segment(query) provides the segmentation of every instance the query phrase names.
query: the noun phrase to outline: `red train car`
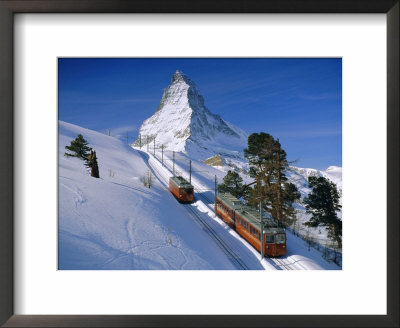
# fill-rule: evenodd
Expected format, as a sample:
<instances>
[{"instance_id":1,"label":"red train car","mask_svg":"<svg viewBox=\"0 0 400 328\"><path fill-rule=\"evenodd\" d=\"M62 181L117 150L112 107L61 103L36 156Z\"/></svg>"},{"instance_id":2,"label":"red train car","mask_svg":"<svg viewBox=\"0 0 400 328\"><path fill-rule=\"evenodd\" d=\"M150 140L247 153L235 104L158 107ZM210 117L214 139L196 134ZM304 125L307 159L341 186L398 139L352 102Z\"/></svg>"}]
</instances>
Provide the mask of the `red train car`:
<instances>
[{"instance_id":1,"label":"red train car","mask_svg":"<svg viewBox=\"0 0 400 328\"><path fill-rule=\"evenodd\" d=\"M169 188L171 192L179 202L186 203L190 203L194 201L194 193L193 186L186 180L183 177L179 176L173 176L175 177L170 177L169 182Z\"/></svg>"},{"instance_id":2,"label":"red train car","mask_svg":"<svg viewBox=\"0 0 400 328\"><path fill-rule=\"evenodd\" d=\"M216 212L228 225L234 229L255 248L261 253L260 215L259 212L252 208L241 204L241 202L235 197L227 193L216 196ZM286 255L286 236L285 229L280 227L278 223L267 218L263 220L264 225L262 235L264 242L264 253L266 256L275 257Z\"/></svg>"}]
</instances>

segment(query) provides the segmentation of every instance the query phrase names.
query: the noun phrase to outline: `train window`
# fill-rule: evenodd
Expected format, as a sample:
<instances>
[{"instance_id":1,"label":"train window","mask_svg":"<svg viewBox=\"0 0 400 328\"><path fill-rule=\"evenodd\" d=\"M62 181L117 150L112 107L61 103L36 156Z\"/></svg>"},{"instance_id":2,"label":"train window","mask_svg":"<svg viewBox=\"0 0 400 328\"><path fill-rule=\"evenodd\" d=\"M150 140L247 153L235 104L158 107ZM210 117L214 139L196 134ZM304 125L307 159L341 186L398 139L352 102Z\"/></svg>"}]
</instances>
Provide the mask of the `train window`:
<instances>
[{"instance_id":1,"label":"train window","mask_svg":"<svg viewBox=\"0 0 400 328\"><path fill-rule=\"evenodd\" d=\"M285 234L276 234L276 243L279 244L284 244L285 242Z\"/></svg>"},{"instance_id":2,"label":"train window","mask_svg":"<svg viewBox=\"0 0 400 328\"><path fill-rule=\"evenodd\" d=\"M266 235L266 243L272 244L273 242L274 244L274 235Z\"/></svg>"},{"instance_id":3,"label":"train window","mask_svg":"<svg viewBox=\"0 0 400 328\"><path fill-rule=\"evenodd\" d=\"M187 193L189 194L193 194L193 189L187 189Z\"/></svg>"}]
</instances>

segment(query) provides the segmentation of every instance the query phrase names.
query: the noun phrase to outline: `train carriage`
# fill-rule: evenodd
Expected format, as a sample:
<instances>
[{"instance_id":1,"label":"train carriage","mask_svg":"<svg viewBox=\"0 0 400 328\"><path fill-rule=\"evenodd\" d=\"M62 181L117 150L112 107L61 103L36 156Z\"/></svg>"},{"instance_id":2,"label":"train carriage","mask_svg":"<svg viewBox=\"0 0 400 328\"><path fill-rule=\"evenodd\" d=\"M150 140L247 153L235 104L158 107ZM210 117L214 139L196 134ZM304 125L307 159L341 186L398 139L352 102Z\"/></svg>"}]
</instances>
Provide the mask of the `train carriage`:
<instances>
[{"instance_id":1,"label":"train carriage","mask_svg":"<svg viewBox=\"0 0 400 328\"><path fill-rule=\"evenodd\" d=\"M173 176L175 177L170 177L169 182L169 188L171 192L179 202L184 203L190 203L194 201L194 195L193 186L186 180L183 177L179 176Z\"/></svg>"},{"instance_id":2,"label":"train carriage","mask_svg":"<svg viewBox=\"0 0 400 328\"><path fill-rule=\"evenodd\" d=\"M225 193L217 196L216 199L216 212L229 226L233 228L254 247L261 253L260 222L260 216L259 212L248 206L242 205L238 199L230 194ZM284 228L280 227L278 223L268 218L264 218L263 221L264 225L262 234L264 241L264 255L274 257L286 255L286 234Z\"/></svg>"}]
</instances>

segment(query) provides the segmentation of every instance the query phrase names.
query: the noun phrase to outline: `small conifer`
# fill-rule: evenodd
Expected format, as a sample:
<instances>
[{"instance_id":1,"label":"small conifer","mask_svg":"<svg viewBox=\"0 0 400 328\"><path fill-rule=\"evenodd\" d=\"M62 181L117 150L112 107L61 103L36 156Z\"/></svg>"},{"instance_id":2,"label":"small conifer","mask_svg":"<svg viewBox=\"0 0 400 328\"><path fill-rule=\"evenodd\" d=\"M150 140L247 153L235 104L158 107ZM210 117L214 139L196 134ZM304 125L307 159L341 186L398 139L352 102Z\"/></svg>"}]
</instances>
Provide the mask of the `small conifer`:
<instances>
[{"instance_id":1,"label":"small conifer","mask_svg":"<svg viewBox=\"0 0 400 328\"><path fill-rule=\"evenodd\" d=\"M243 180L237 172L229 170L226 175L223 179L223 183L218 185L218 192L221 193L229 193L236 197L240 197L239 198L243 196Z\"/></svg>"},{"instance_id":2,"label":"small conifer","mask_svg":"<svg viewBox=\"0 0 400 328\"><path fill-rule=\"evenodd\" d=\"M76 138L72 141L71 141L69 146L65 146L66 149L72 153L65 152L64 156L71 157L76 157L85 160L87 160L90 151L92 150L88 145L87 141L85 140L81 134L78 134L77 138Z\"/></svg>"}]
</instances>

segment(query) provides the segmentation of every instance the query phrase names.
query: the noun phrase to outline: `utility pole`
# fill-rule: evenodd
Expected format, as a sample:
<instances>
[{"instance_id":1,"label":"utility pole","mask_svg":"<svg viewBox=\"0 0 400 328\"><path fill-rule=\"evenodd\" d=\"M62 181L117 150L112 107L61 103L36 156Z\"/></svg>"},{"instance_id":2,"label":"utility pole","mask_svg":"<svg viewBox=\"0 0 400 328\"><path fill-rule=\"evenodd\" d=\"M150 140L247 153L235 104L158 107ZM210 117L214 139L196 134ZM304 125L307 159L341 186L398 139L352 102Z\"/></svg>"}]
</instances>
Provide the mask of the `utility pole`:
<instances>
[{"instance_id":1,"label":"utility pole","mask_svg":"<svg viewBox=\"0 0 400 328\"><path fill-rule=\"evenodd\" d=\"M263 231L263 225L262 208L262 202L261 200L259 205L260 207L260 229L261 245L261 260L263 259L264 255L264 248Z\"/></svg>"},{"instance_id":2,"label":"utility pole","mask_svg":"<svg viewBox=\"0 0 400 328\"><path fill-rule=\"evenodd\" d=\"M175 176L175 151L173 151L173 176Z\"/></svg>"},{"instance_id":3,"label":"utility pole","mask_svg":"<svg viewBox=\"0 0 400 328\"><path fill-rule=\"evenodd\" d=\"M189 160L189 183L191 183L191 172L192 174L191 166L192 162L193 161Z\"/></svg>"},{"instance_id":4,"label":"utility pole","mask_svg":"<svg viewBox=\"0 0 400 328\"><path fill-rule=\"evenodd\" d=\"M215 174L214 189L215 194L214 201L214 208L216 214L217 212L217 206L216 202L217 192L217 177Z\"/></svg>"},{"instance_id":5,"label":"utility pole","mask_svg":"<svg viewBox=\"0 0 400 328\"><path fill-rule=\"evenodd\" d=\"M162 165L164 168L163 159L163 152L164 146L163 143L161 147L162 153L162 157L161 162L162 160Z\"/></svg>"},{"instance_id":6,"label":"utility pole","mask_svg":"<svg viewBox=\"0 0 400 328\"><path fill-rule=\"evenodd\" d=\"M147 153L149 150L149 139L148 141L149 137L147 134L146 138L147 148Z\"/></svg>"},{"instance_id":7,"label":"utility pole","mask_svg":"<svg viewBox=\"0 0 400 328\"><path fill-rule=\"evenodd\" d=\"M155 138L154 136L153 143L153 154L155 158Z\"/></svg>"},{"instance_id":8,"label":"utility pole","mask_svg":"<svg viewBox=\"0 0 400 328\"><path fill-rule=\"evenodd\" d=\"M141 139L141 135L139 132L139 144L141 150L142 144Z\"/></svg>"}]
</instances>

